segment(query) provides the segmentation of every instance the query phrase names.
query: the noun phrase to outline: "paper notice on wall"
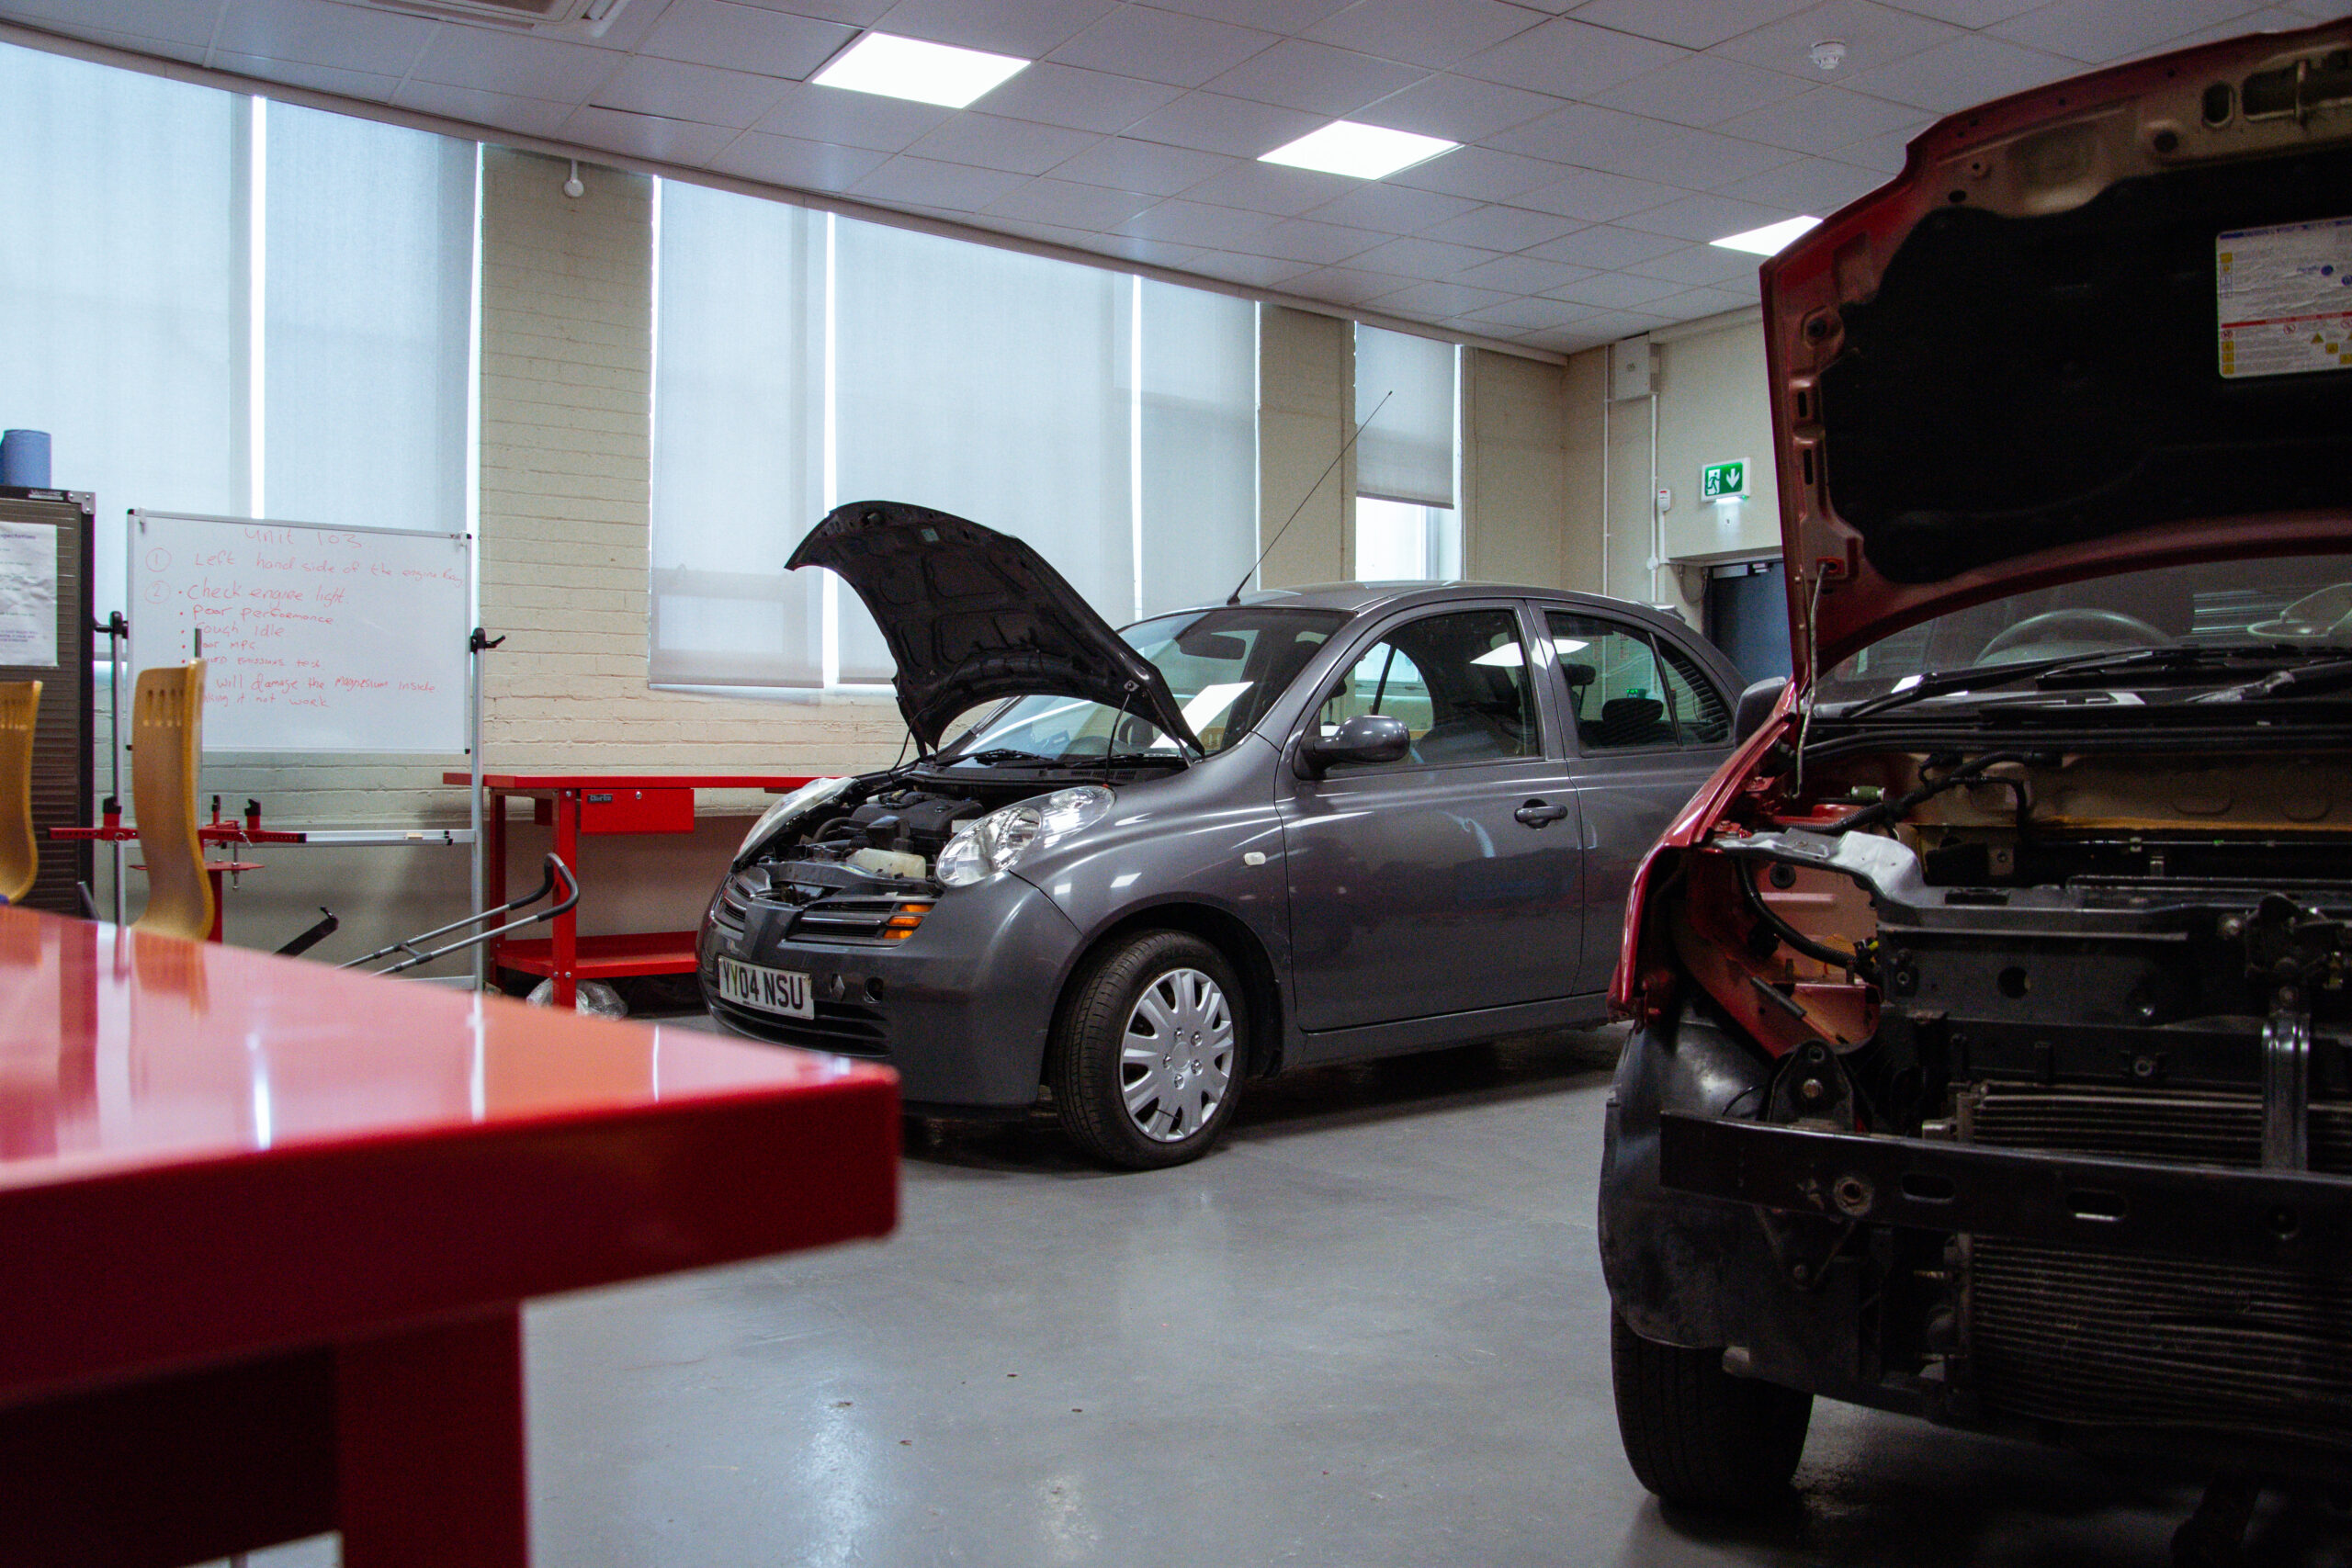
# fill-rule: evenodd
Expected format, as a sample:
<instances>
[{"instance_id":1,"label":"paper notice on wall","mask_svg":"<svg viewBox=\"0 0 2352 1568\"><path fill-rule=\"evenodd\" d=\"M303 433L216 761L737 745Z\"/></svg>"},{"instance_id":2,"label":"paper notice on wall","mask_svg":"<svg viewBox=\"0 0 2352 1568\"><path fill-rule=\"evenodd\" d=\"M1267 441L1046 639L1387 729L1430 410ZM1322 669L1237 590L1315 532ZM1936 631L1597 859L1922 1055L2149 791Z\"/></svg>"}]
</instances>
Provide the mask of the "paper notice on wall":
<instances>
[{"instance_id":1,"label":"paper notice on wall","mask_svg":"<svg viewBox=\"0 0 2352 1568\"><path fill-rule=\"evenodd\" d=\"M57 535L52 525L0 522L0 667L55 667L57 663Z\"/></svg>"},{"instance_id":2,"label":"paper notice on wall","mask_svg":"<svg viewBox=\"0 0 2352 1568\"><path fill-rule=\"evenodd\" d=\"M2227 231L2215 241L2220 372L2226 379L2352 368L2352 218Z\"/></svg>"}]
</instances>

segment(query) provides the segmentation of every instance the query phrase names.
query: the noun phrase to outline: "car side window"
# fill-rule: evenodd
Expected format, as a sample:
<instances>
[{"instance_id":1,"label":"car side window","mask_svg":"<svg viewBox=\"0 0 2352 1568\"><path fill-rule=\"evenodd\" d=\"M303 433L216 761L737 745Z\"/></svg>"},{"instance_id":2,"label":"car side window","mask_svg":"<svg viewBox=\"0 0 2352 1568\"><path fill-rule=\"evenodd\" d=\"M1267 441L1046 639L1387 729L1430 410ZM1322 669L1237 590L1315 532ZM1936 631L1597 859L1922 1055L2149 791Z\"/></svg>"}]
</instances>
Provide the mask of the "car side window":
<instances>
[{"instance_id":1,"label":"car side window","mask_svg":"<svg viewBox=\"0 0 2352 1568\"><path fill-rule=\"evenodd\" d=\"M1497 609L1438 614L1406 624L1365 650L1328 694L1317 718L1322 733L1329 734L1347 719L1367 714L1385 714L1405 723L1411 743L1407 764L1435 765L1540 755L1543 749L1526 654L1512 611Z\"/></svg>"},{"instance_id":2,"label":"car side window","mask_svg":"<svg viewBox=\"0 0 2352 1568\"><path fill-rule=\"evenodd\" d=\"M1671 692L1664 681L1650 636L1635 626L1598 617L1555 611L1546 615L1581 750L1590 751L1679 744Z\"/></svg>"},{"instance_id":3,"label":"car side window","mask_svg":"<svg viewBox=\"0 0 2352 1568\"><path fill-rule=\"evenodd\" d=\"M1683 745L1694 746L1719 745L1728 742L1731 730L1731 703L1687 651L1663 637L1657 638L1657 649L1662 659L1665 685Z\"/></svg>"}]
</instances>

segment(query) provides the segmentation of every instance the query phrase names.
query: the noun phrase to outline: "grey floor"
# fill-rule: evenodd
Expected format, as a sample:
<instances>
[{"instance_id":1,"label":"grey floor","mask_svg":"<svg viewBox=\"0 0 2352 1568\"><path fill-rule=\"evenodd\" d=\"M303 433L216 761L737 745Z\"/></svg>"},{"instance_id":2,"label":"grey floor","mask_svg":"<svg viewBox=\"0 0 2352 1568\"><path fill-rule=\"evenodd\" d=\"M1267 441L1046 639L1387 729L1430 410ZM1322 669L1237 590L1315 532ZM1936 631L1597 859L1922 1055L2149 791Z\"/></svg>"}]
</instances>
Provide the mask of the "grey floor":
<instances>
[{"instance_id":1,"label":"grey floor","mask_svg":"<svg viewBox=\"0 0 2352 1568\"><path fill-rule=\"evenodd\" d=\"M1600 1118L1616 1039L1605 1032L1323 1072L1252 1088L1228 1145L1201 1163L1166 1173L1114 1176L1083 1163L1046 1121L979 1129L910 1127L901 1230L888 1242L602 1292L533 1307L528 1339L537 1560L548 1568L780 1564L1887 1564L2157 1565L2194 1494L2068 1457L1824 1405L1793 1503L1779 1517L1736 1531L1661 1515L1619 1454L1606 1371L1606 1310L1590 1227ZM2352 1561L2311 1517L2273 1507L2260 1523L2261 1560L2305 1565Z\"/></svg>"}]
</instances>

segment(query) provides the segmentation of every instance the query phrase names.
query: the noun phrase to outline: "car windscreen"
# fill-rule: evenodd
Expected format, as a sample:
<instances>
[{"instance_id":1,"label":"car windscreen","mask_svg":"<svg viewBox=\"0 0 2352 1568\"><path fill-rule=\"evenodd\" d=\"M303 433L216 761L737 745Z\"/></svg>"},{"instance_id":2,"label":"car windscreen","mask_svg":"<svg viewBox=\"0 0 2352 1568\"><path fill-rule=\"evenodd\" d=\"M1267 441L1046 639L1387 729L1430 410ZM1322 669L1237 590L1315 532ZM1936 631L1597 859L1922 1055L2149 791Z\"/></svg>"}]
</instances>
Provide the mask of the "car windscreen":
<instances>
[{"instance_id":1,"label":"car windscreen","mask_svg":"<svg viewBox=\"0 0 2352 1568\"><path fill-rule=\"evenodd\" d=\"M1824 674L1815 696L1826 705L1885 696L1931 674L2143 649L2271 649L2336 659L2352 652L2352 556L2325 555L2229 559L2139 570L2088 579L2000 598L1928 619L1868 646Z\"/></svg>"},{"instance_id":2,"label":"car windscreen","mask_svg":"<svg viewBox=\"0 0 2352 1568\"><path fill-rule=\"evenodd\" d=\"M1224 750L1247 733L1346 618L1341 612L1241 606L1187 612L1147 620L1123 629L1119 635L1159 669L1193 732L1210 754ZM943 747L942 761L983 766L1136 755L1178 757L1178 743L1140 715L1079 699L1040 695L1019 698L984 716L974 728Z\"/></svg>"}]
</instances>

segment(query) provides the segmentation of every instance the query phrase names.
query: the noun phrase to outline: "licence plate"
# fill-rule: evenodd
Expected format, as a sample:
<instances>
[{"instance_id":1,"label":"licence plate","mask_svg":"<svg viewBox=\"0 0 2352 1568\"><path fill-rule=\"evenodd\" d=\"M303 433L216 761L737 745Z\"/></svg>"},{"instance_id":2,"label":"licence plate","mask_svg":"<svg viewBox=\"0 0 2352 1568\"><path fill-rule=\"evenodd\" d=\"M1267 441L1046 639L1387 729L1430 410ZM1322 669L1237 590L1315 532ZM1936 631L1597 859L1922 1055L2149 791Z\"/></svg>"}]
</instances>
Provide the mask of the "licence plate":
<instances>
[{"instance_id":1,"label":"licence plate","mask_svg":"<svg viewBox=\"0 0 2352 1568\"><path fill-rule=\"evenodd\" d=\"M789 1017L813 1020L814 1010L808 974L784 971L743 963L723 956L717 959L721 999Z\"/></svg>"}]
</instances>

